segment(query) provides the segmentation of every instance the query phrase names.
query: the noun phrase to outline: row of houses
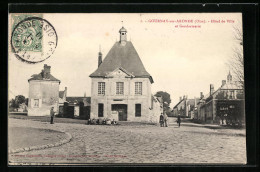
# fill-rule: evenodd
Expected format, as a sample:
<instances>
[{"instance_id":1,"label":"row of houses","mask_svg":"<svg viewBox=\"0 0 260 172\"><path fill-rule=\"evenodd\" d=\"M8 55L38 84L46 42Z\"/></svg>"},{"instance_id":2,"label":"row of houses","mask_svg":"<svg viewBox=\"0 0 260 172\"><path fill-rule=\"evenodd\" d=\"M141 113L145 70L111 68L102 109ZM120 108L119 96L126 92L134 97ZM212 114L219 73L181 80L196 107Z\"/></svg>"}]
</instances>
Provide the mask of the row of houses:
<instances>
[{"instance_id":1,"label":"row of houses","mask_svg":"<svg viewBox=\"0 0 260 172\"><path fill-rule=\"evenodd\" d=\"M173 108L174 115L180 115L194 119L202 122L209 123L218 123L223 125L228 124L240 123L240 124L245 122L244 94L244 90L240 83L232 80L232 76L229 71L229 73L227 76L227 80L222 80L221 86L215 90L213 84L210 85L209 93L204 96L202 92L200 93L200 97L189 99L184 95L177 104Z\"/></svg>"},{"instance_id":2,"label":"row of houses","mask_svg":"<svg viewBox=\"0 0 260 172\"><path fill-rule=\"evenodd\" d=\"M91 78L91 97L67 97L67 87L64 91L59 91L59 86L61 81L53 76L50 71L51 67L46 64L44 65L44 69L38 74L33 75L28 81L29 83L29 92L28 115L31 116L42 116L49 115L51 106L54 110L63 116L69 117L84 116L86 119L91 118L112 118L121 121L157 122L159 121L159 117L163 110L163 103L161 97L155 97L151 92L151 86L154 82L152 77L146 70L142 62L131 41L127 41L127 31L123 26L119 31L119 41L115 43L103 60L101 51L98 54L98 68L93 73L88 76Z\"/></svg>"}]
</instances>

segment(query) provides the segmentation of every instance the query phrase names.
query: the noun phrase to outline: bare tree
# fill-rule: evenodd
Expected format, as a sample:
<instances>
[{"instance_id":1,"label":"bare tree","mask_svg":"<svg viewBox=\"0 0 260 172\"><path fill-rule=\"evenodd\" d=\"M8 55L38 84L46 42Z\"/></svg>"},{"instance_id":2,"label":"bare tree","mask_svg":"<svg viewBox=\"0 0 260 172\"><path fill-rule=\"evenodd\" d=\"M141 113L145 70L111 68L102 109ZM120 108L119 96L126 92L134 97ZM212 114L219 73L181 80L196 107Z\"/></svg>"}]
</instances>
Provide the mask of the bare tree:
<instances>
[{"instance_id":1,"label":"bare tree","mask_svg":"<svg viewBox=\"0 0 260 172\"><path fill-rule=\"evenodd\" d=\"M243 47L243 35L242 28L238 27L240 26L235 26L233 27L234 31L234 38L237 42L237 44L233 50L233 56L228 60L227 64L233 74L234 78L234 80L238 82L241 87L244 88L244 64Z\"/></svg>"}]
</instances>

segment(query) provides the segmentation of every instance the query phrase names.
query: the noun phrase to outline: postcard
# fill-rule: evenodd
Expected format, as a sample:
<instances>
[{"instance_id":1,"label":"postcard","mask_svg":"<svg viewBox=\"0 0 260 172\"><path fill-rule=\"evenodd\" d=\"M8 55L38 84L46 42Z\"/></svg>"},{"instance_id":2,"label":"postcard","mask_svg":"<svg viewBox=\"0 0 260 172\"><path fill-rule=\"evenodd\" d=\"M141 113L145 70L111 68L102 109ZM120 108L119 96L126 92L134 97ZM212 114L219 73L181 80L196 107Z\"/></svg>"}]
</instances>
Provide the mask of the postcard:
<instances>
[{"instance_id":1,"label":"postcard","mask_svg":"<svg viewBox=\"0 0 260 172\"><path fill-rule=\"evenodd\" d=\"M243 40L242 13L9 13L8 41L8 103L9 107L8 122L8 165L71 165L160 164L247 164L246 147Z\"/></svg>"}]
</instances>

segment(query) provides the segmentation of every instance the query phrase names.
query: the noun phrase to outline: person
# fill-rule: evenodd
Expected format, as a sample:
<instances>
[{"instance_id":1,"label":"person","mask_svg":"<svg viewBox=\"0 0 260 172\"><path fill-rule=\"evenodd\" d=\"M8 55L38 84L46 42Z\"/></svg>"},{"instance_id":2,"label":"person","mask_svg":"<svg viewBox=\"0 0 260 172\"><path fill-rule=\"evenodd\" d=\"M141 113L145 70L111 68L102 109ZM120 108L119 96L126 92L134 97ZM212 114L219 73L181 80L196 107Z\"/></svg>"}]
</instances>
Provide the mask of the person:
<instances>
[{"instance_id":1,"label":"person","mask_svg":"<svg viewBox=\"0 0 260 172\"><path fill-rule=\"evenodd\" d=\"M117 123L114 118L111 123L112 124L116 125Z\"/></svg>"},{"instance_id":2,"label":"person","mask_svg":"<svg viewBox=\"0 0 260 172\"><path fill-rule=\"evenodd\" d=\"M164 126L167 127L168 127L168 117L165 111L163 116L164 118Z\"/></svg>"},{"instance_id":3,"label":"person","mask_svg":"<svg viewBox=\"0 0 260 172\"><path fill-rule=\"evenodd\" d=\"M50 113L51 119L50 124L54 124L53 120L54 122L54 116L55 112L54 111L54 107L51 107Z\"/></svg>"},{"instance_id":4,"label":"person","mask_svg":"<svg viewBox=\"0 0 260 172\"><path fill-rule=\"evenodd\" d=\"M180 127L181 120L180 113L177 118L177 122L179 127Z\"/></svg>"},{"instance_id":5,"label":"person","mask_svg":"<svg viewBox=\"0 0 260 172\"><path fill-rule=\"evenodd\" d=\"M160 121L160 127L164 127L164 120L163 113L161 113L159 123Z\"/></svg>"}]
</instances>

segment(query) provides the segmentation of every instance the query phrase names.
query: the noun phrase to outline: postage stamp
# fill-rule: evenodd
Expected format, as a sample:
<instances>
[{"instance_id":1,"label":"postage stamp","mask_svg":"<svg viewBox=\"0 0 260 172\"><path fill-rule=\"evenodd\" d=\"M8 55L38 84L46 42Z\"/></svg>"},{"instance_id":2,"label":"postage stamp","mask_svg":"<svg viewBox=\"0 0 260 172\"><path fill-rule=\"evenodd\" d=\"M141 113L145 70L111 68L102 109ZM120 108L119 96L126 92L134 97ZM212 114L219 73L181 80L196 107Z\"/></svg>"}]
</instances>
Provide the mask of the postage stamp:
<instances>
[{"instance_id":1,"label":"postage stamp","mask_svg":"<svg viewBox=\"0 0 260 172\"><path fill-rule=\"evenodd\" d=\"M24 62L31 63L38 63L43 61L51 56L54 52L57 46L58 37L54 27L46 20L40 17L34 16L29 16L26 14L22 14L18 15L12 15L12 24L11 45L12 51L18 59Z\"/></svg>"}]
</instances>

